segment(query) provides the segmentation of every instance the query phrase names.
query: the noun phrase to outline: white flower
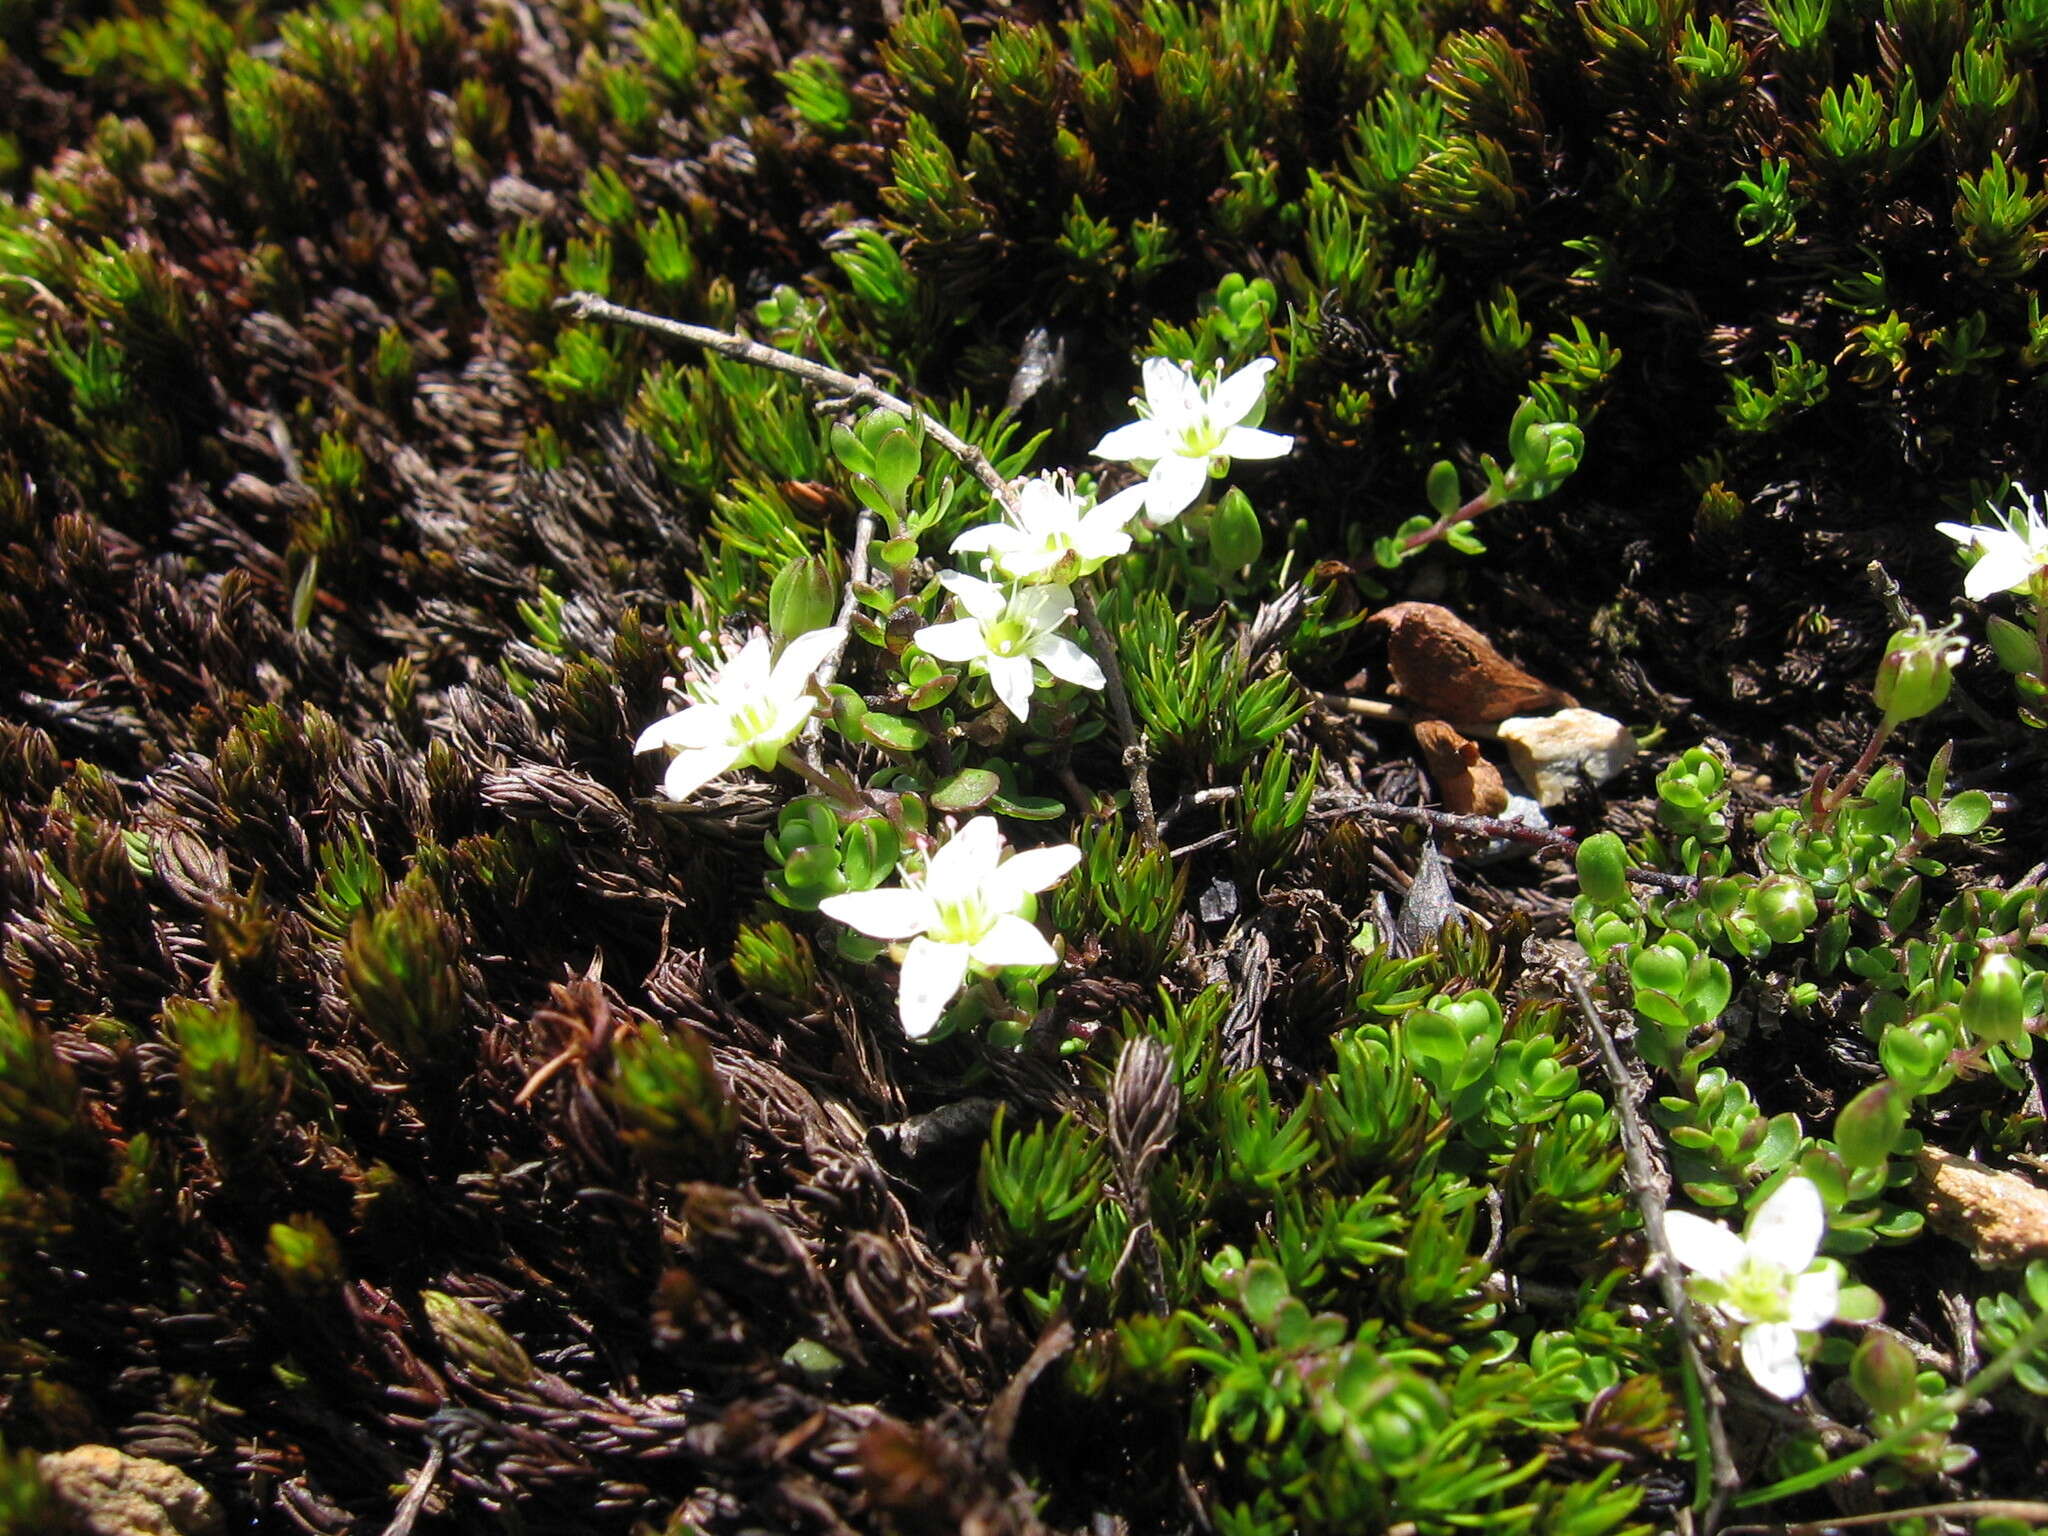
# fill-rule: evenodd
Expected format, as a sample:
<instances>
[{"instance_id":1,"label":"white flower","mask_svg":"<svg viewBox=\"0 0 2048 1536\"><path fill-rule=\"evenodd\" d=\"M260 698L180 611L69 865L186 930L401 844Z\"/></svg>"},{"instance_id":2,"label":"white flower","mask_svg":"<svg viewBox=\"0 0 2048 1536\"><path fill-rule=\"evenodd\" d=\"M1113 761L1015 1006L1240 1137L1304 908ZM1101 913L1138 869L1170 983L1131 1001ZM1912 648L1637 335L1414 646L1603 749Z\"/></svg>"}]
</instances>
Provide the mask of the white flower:
<instances>
[{"instance_id":1,"label":"white flower","mask_svg":"<svg viewBox=\"0 0 2048 1536\"><path fill-rule=\"evenodd\" d=\"M938 577L969 617L920 629L912 638L917 646L941 661L969 664L972 670L986 674L999 699L1019 721L1027 719L1034 682L1033 661L1040 662L1053 677L1093 689L1103 689L1106 679L1098 663L1078 646L1055 631L1076 610L1069 585L1051 583L1011 590L950 570Z\"/></svg>"},{"instance_id":2,"label":"white flower","mask_svg":"<svg viewBox=\"0 0 2048 1536\"><path fill-rule=\"evenodd\" d=\"M1227 378L1198 381L1189 365L1154 356L1143 364L1144 399L1133 401L1145 419L1113 430L1096 446L1095 454L1103 459L1135 463L1146 469L1145 516L1154 527L1173 521L1199 498L1209 476L1223 474L1231 458L1272 459L1290 452L1293 438L1241 425L1259 404L1266 376L1276 364L1272 358L1258 359Z\"/></svg>"},{"instance_id":3,"label":"white flower","mask_svg":"<svg viewBox=\"0 0 2048 1536\"><path fill-rule=\"evenodd\" d=\"M2001 517L2002 526L1992 527L1952 523L1937 524L1937 530L1978 554L1966 574L1964 588L1967 596L1976 602L2000 591L2024 591L2048 565L2048 524L2044 524L2037 502L2022 489L2020 506Z\"/></svg>"},{"instance_id":4,"label":"white flower","mask_svg":"<svg viewBox=\"0 0 2048 1536\"><path fill-rule=\"evenodd\" d=\"M1737 1237L1726 1225L1683 1212L1666 1212L1663 1231L1675 1255L1690 1273L1687 1286L1694 1298L1741 1327L1740 1348L1745 1367L1761 1388L1784 1401L1794 1400L1805 1391L1805 1375L1799 1352L1799 1334L1818 1331L1838 1315L1841 1271L1832 1261L1815 1259L1828 1222L1820 1190L1805 1177L1792 1177L1753 1212L1743 1237Z\"/></svg>"},{"instance_id":5,"label":"white flower","mask_svg":"<svg viewBox=\"0 0 2048 1536\"><path fill-rule=\"evenodd\" d=\"M1144 486L1134 486L1089 509L1084 510L1065 476L1041 475L1020 485L1014 523L994 524L965 531L952 544L953 551L989 553L997 570L1014 581L1069 581L1093 573L1110 559L1128 552L1132 542L1124 527L1143 498Z\"/></svg>"},{"instance_id":6,"label":"white flower","mask_svg":"<svg viewBox=\"0 0 2048 1536\"><path fill-rule=\"evenodd\" d=\"M742 649L711 675L688 684L689 705L644 729L635 743L635 753L662 748L679 749L664 776L663 791L671 800L684 800L714 778L740 765L768 769L810 718L817 703L810 690L813 673L846 640L843 628L811 630L790 640L771 667L767 634L757 630Z\"/></svg>"},{"instance_id":7,"label":"white flower","mask_svg":"<svg viewBox=\"0 0 2048 1536\"><path fill-rule=\"evenodd\" d=\"M873 938L892 942L909 941L901 962L899 1013L906 1034L915 1039L928 1035L973 968L1037 967L1056 963L1058 956L1041 932L1021 914L1035 894L1058 882L1080 859L1080 850L1071 844L1020 852L1003 859L1003 838L994 819L983 815L968 822L929 858L923 877L905 876L905 885L825 898L820 907L828 915Z\"/></svg>"}]
</instances>

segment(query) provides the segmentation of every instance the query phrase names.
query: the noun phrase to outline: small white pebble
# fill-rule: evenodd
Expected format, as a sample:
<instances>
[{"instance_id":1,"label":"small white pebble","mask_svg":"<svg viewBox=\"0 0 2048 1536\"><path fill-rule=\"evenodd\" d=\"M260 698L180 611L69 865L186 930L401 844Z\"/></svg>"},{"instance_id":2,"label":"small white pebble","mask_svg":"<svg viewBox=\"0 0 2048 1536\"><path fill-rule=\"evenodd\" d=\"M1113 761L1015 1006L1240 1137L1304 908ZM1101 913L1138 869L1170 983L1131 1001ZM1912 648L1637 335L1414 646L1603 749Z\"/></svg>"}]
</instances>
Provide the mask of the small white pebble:
<instances>
[{"instance_id":1,"label":"small white pebble","mask_svg":"<svg viewBox=\"0 0 2048 1536\"><path fill-rule=\"evenodd\" d=\"M1510 718L1496 728L1499 739L1506 742L1515 771L1545 808L1563 803L1585 780L1597 785L1616 777L1634 758L1638 749L1633 735L1619 721L1585 708L1567 708L1547 716Z\"/></svg>"}]
</instances>

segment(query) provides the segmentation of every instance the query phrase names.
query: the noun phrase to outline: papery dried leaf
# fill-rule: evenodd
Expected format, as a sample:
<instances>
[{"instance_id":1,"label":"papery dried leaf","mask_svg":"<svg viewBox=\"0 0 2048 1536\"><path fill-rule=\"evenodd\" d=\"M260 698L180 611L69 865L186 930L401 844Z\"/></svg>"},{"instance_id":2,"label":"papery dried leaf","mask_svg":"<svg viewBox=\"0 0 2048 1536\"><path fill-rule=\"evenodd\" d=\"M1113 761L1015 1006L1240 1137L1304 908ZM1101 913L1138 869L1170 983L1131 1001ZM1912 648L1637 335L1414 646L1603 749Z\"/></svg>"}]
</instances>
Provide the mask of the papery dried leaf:
<instances>
[{"instance_id":1,"label":"papery dried leaf","mask_svg":"<svg viewBox=\"0 0 2048 1536\"><path fill-rule=\"evenodd\" d=\"M1479 746L1441 720L1418 720L1413 727L1415 739L1445 809L1458 815L1497 816L1507 807L1509 797L1500 771L1484 757Z\"/></svg>"},{"instance_id":2,"label":"papery dried leaf","mask_svg":"<svg viewBox=\"0 0 2048 1536\"><path fill-rule=\"evenodd\" d=\"M1435 717L1461 725L1487 724L1518 715L1538 714L1576 704L1571 695L1545 684L1507 661L1481 633L1440 605L1405 601L1377 612L1366 622L1387 632L1388 662L1399 695L1418 715Z\"/></svg>"}]
</instances>

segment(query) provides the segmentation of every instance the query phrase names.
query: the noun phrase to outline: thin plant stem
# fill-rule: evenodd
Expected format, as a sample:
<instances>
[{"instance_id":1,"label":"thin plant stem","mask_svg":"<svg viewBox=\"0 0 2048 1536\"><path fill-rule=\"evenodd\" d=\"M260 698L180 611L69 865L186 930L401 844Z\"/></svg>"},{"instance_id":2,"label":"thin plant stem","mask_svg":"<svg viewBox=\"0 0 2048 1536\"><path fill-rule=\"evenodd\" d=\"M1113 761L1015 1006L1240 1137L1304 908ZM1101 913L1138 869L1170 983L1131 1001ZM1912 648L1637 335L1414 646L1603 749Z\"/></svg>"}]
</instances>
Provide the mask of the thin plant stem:
<instances>
[{"instance_id":1,"label":"thin plant stem","mask_svg":"<svg viewBox=\"0 0 2048 1536\"><path fill-rule=\"evenodd\" d=\"M875 528L875 514L864 507L858 517L848 563L848 572L835 622L841 633L840 639L820 665L815 675L817 685L822 694L835 682L850 637L850 624L858 602L855 589L867 580L870 549ZM818 744L822 737L823 717L815 714L805 727L803 735L806 756L814 767L818 766Z\"/></svg>"},{"instance_id":2,"label":"thin plant stem","mask_svg":"<svg viewBox=\"0 0 2048 1536\"><path fill-rule=\"evenodd\" d=\"M796 751L785 748L777 759L779 765L788 769L841 806L851 811L864 812L873 810L858 789L808 761Z\"/></svg>"},{"instance_id":3,"label":"thin plant stem","mask_svg":"<svg viewBox=\"0 0 2048 1536\"><path fill-rule=\"evenodd\" d=\"M575 318L609 321L696 345L742 362L790 374L843 399L897 412L910 419L974 475L1014 520L1020 511L1019 495L983 451L925 412L862 376L855 376L730 333L621 306L591 292L578 290L557 301L556 307ZM1123 743L1122 758L1141 838L1150 846L1159 842L1147 771L1148 753L1131 711L1118 652L1100 620L1085 582L1075 583L1077 609L1100 654L1111 711ZM836 673L837 653L827 664Z\"/></svg>"},{"instance_id":4,"label":"thin plant stem","mask_svg":"<svg viewBox=\"0 0 2048 1536\"><path fill-rule=\"evenodd\" d=\"M1966 1500L1850 1515L1838 1515L1817 1521L1790 1523L1729 1525L1722 1528L1720 1536L1823 1536L1831 1530L1922 1519L1947 1520L2002 1518L2038 1525L2048 1523L2048 1502L1994 1498Z\"/></svg>"},{"instance_id":5,"label":"thin plant stem","mask_svg":"<svg viewBox=\"0 0 2048 1536\"><path fill-rule=\"evenodd\" d=\"M675 340L685 341L752 365L790 374L844 399L900 413L916 423L975 476L1010 510L1016 509L1017 494L983 452L924 411L889 392L865 376L855 376L728 332L659 316L617 304L589 291L576 291L557 301L557 307L577 319L598 319L637 328Z\"/></svg>"},{"instance_id":6,"label":"thin plant stem","mask_svg":"<svg viewBox=\"0 0 2048 1536\"><path fill-rule=\"evenodd\" d=\"M1400 554L1404 557L1446 536L1450 530L1471 520L1500 504L1490 486L1475 496L1451 513L1430 526L1404 538L1399 545Z\"/></svg>"},{"instance_id":7,"label":"thin plant stem","mask_svg":"<svg viewBox=\"0 0 2048 1536\"><path fill-rule=\"evenodd\" d=\"M1817 782L1812 800L1818 828L1825 831L1829 818L1846 802L1867 776L1896 729L1896 722L1886 716L1880 720L1862 754L1837 784L1830 789L1824 784Z\"/></svg>"},{"instance_id":8,"label":"thin plant stem","mask_svg":"<svg viewBox=\"0 0 2048 1536\"><path fill-rule=\"evenodd\" d=\"M1094 600L1091 581L1086 577L1077 579L1072 587L1078 612L1102 660L1109 705L1123 743L1123 761L1140 838L1147 846L1156 846L1160 840L1159 825L1151 797L1148 766L1149 751L1137 727L1123 679L1118 651L1100 616Z\"/></svg>"},{"instance_id":9,"label":"thin plant stem","mask_svg":"<svg viewBox=\"0 0 2048 1536\"><path fill-rule=\"evenodd\" d=\"M1566 832L1521 822L1372 800L1345 798L1326 806L1319 806L1310 814L1321 817L1361 814L1379 819L1422 825L1437 830L1466 836L1512 840L1544 846L1574 856L1580 843ZM1631 866L1624 873L1630 882L1672 892L1682 897L1698 893L1699 877Z\"/></svg>"},{"instance_id":10,"label":"thin plant stem","mask_svg":"<svg viewBox=\"0 0 2048 1536\"><path fill-rule=\"evenodd\" d=\"M1946 1416L1959 1416L1972 1403L1986 1397L2004 1383L2028 1355L2048 1344L2048 1312L2043 1312L2013 1344L1957 1388L1927 1402L1904 1426L1854 1451L1760 1489L1751 1490L1733 1500L1737 1508L1749 1508L1822 1486L1889 1454Z\"/></svg>"},{"instance_id":11,"label":"thin plant stem","mask_svg":"<svg viewBox=\"0 0 2048 1536\"><path fill-rule=\"evenodd\" d=\"M1722 1508L1741 1480L1721 1417L1717 1385L1698 1344L1681 1267L1665 1233L1665 1205L1650 1154L1648 1138L1637 1109L1631 1079L1617 1044L1580 976L1571 975L1569 983L1573 998L1595 1039L1613 1090L1628 1181L1644 1223L1644 1235L1657 1261L1657 1283L1676 1330L1686 1368L1685 1388L1692 1419L1705 1429L1705 1463L1695 1498L1700 1536L1713 1536Z\"/></svg>"}]
</instances>

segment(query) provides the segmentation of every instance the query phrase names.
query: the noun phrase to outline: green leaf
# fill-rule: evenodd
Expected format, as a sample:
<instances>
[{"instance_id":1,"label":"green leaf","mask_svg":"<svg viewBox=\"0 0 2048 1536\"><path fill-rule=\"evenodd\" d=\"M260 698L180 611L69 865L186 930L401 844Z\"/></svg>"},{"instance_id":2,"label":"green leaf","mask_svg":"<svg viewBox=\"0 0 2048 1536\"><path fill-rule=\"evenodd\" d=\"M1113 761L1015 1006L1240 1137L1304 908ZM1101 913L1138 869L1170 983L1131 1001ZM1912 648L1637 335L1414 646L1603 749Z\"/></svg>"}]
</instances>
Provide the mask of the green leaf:
<instances>
[{"instance_id":1,"label":"green leaf","mask_svg":"<svg viewBox=\"0 0 2048 1536\"><path fill-rule=\"evenodd\" d=\"M1993 802L1988 794L1980 790L1970 790L1959 794L1942 806L1940 818L1942 834L1949 836L1969 836L1980 830L1988 821L1993 811Z\"/></svg>"},{"instance_id":2,"label":"green leaf","mask_svg":"<svg viewBox=\"0 0 2048 1536\"><path fill-rule=\"evenodd\" d=\"M859 730L868 741L887 750L906 753L918 751L929 742L929 733L923 726L901 717L870 710L859 721Z\"/></svg>"},{"instance_id":3,"label":"green leaf","mask_svg":"<svg viewBox=\"0 0 2048 1536\"><path fill-rule=\"evenodd\" d=\"M987 803L987 807L1000 814L1031 821L1051 821L1059 818L1067 813L1068 808L1062 801L1046 797L997 793Z\"/></svg>"},{"instance_id":4,"label":"green leaf","mask_svg":"<svg viewBox=\"0 0 2048 1536\"><path fill-rule=\"evenodd\" d=\"M987 769L969 768L960 771L939 785L931 794L931 804L945 813L962 813L975 811L989 805L1000 792L1000 777Z\"/></svg>"},{"instance_id":5,"label":"green leaf","mask_svg":"<svg viewBox=\"0 0 2048 1536\"><path fill-rule=\"evenodd\" d=\"M1434 463L1428 473L1426 491L1428 500L1440 518L1450 517L1458 510L1463 500L1456 465L1451 460L1441 460Z\"/></svg>"}]
</instances>

